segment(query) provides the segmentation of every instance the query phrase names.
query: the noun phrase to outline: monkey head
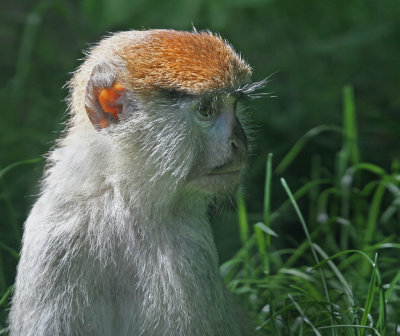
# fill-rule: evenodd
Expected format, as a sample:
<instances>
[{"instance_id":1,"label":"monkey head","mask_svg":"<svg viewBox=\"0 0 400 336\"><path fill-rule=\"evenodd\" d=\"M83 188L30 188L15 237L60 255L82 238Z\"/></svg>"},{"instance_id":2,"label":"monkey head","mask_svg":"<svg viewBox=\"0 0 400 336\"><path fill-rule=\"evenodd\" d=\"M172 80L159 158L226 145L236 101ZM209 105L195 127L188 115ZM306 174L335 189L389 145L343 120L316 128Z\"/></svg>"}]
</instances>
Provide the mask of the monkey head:
<instances>
[{"instance_id":1,"label":"monkey head","mask_svg":"<svg viewBox=\"0 0 400 336\"><path fill-rule=\"evenodd\" d=\"M140 180L148 184L158 184L158 192L169 192L171 187L199 192L203 194L224 194L233 192L238 184L241 173L245 167L248 147L246 134L241 124L237 109L240 98L250 94L264 83L250 83L251 69L225 40L209 32L184 32L169 30L148 30L117 33L103 40L89 52L83 65L78 69L70 83L71 95L72 129L83 129L87 132L96 132L114 146L110 156L118 156L115 160L117 167L128 178L140 173Z\"/></svg>"}]
</instances>

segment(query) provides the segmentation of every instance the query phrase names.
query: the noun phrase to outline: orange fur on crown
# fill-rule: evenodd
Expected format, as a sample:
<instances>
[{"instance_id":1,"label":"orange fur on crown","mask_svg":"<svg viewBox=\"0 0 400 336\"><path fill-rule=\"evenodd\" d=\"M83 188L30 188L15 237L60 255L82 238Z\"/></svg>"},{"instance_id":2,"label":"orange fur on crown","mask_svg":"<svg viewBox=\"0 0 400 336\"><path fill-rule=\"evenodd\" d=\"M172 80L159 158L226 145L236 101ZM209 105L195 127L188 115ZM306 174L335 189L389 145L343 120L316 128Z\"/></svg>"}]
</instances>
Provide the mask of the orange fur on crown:
<instances>
[{"instance_id":1,"label":"orange fur on crown","mask_svg":"<svg viewBox=\"0 0 400 336\"><path fill-rule=\"evenodd\" d=\"M158 88L179 90L193 94L201 94L221 90L236 88L250 79L251 69L230 46L220 37L207 32L193 33L169 30L154 30L142 40L124 46L119 54L127 63L128 72L123 80L135 91L152 91Z\"/></svg>"}]
</instances>

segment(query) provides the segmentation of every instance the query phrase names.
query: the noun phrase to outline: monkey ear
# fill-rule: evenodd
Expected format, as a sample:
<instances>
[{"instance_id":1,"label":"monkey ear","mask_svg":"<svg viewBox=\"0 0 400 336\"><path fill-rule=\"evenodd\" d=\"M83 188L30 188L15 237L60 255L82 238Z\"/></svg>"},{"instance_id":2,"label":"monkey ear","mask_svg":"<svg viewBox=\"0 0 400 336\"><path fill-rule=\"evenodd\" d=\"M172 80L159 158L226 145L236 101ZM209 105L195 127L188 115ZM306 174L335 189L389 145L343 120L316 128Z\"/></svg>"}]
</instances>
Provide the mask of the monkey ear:
<instances>
[{"instance_id":1,"label":"monkey ear","mask_svg":"<svg viewBox=\"0 0 400 336\"><path fill-rule=\"evenodd\" d=\"M112 123L116 123L120 120L118 115L122 112L123 106L121 99L122 94L126 91L122 84L115 81L115 65L109 63L103 62L94 67L90 76L86 90L85 105L86 111L91 122L97 130L103 128L110 126Z\"/></svg>"}]
</instances>

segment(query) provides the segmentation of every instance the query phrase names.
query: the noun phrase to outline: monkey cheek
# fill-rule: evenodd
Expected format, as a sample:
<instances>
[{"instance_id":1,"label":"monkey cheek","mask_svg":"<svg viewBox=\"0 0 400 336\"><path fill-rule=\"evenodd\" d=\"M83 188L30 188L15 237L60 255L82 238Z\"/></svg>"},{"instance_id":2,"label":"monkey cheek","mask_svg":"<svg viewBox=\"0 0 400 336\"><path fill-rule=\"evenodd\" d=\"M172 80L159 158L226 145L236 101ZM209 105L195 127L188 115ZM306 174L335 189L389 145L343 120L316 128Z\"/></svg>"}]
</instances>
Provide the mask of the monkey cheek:
<instances>
[{"instance_id":1,"label":"monkey cheek","mask_svg":"<svg viewBox=\"0 0 400 336\"><path fill-rule=\"evenodd\" d=\"M241 172L237 171L237 172L226 173L220 174L206 174L192 180L188 183L188 187L197 191L209 194L230 194L234 193L237 189L239 185Z\"/></svg>"}]
</instances>

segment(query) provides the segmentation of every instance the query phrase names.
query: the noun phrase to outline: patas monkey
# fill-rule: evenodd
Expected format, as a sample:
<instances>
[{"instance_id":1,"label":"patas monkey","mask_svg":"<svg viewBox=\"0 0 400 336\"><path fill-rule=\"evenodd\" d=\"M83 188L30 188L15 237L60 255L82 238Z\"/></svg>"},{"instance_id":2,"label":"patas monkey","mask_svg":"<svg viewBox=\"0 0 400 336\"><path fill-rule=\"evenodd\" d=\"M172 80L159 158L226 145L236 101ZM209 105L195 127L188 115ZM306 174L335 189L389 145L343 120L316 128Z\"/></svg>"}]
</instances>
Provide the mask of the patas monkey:
<instances>
[{"instance_id":1,"label":"patas monkey","mask_svg":"<svg viewBox=\"0 0 400 336\"><path fill-rule=\"evenodd\" d=\"M259 87L259 83L250 83L251 69L222 38L207 32L181 32L170 30L120 32L104 39L90 51L70 82L70 120L66 132L49 156L41 193L26 222L22 249L10 315L10 334L14 336L100 335L117 336L145 335L164 336L249 335L253 333L225 290L218 271L217 254L206 213L209 204L217 195L234 193L246 162L247 144L246 136L236 114L237 96L249 94Z\"/></svg>"}]
</instances>

